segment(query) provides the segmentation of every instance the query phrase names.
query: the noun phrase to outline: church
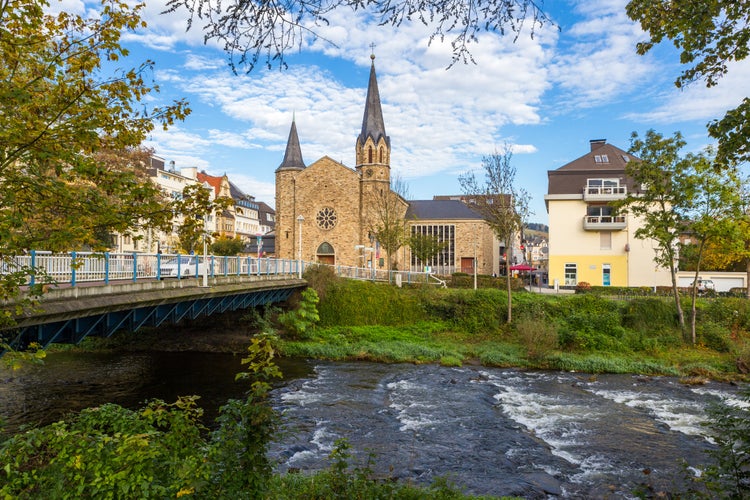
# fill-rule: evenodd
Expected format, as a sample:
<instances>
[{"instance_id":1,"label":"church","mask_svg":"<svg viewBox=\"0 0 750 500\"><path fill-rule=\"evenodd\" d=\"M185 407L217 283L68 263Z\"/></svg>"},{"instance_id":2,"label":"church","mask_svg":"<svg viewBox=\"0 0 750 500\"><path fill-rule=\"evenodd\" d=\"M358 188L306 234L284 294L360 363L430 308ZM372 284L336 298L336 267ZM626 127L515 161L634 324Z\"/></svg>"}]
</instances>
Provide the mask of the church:
<instances>
[{"instance_id":1,"label":"church","mask_svg":"<svg viewBox=\"0 0 750 500\"><path fill-rule=\"evenodd\" d=\"M373 54L361 131L355 143L355 165L354 169L325 156L307 166L303 160L296 124L292 123L283 160L275 172L276 192L276 257L286 259L297 259L331 265L419 271L425 270L444 275L461 272L485 274L499 273L503 265L501 246L484 220L457 196L440 196L430 200L406 200L391 188L391 141L386 133L374 63ZM407 236L417 234L432 236L442 243L442 249L425 263L412 255L407 241L388 255L393 231L399 231Z\"/></svg>"}]
</instances>

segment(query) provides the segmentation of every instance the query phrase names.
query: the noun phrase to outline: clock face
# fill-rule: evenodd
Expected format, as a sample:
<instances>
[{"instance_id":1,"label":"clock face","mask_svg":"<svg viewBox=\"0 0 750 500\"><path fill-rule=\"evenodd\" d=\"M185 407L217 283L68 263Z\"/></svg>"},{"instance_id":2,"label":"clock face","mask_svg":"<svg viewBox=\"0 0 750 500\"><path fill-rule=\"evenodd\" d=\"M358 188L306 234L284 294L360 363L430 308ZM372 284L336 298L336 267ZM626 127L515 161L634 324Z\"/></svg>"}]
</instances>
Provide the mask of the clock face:
<instances>
[{"instance_id":1,"label":"clock face","mask_svg":"<svg viewBox=\"0 0 750 500\"><path fill-rule=\"evenodd\" d=\"M372 176L373 172L374 171L370 168L368 168L365 173L367 174L365 175L369 177Z\"/></svg>"},{"instance_id":2,"label":"clock face","mask_svg":"<svg viewBox=\"0 0 750 500\"><path fill-rule=\"evenodd\" d=\"M337 216L333 208L325 207L319 211L316 216L316 221L319 227L323 229L332 229L336 224L337 220Z\"/></svg>"}]
</instances>

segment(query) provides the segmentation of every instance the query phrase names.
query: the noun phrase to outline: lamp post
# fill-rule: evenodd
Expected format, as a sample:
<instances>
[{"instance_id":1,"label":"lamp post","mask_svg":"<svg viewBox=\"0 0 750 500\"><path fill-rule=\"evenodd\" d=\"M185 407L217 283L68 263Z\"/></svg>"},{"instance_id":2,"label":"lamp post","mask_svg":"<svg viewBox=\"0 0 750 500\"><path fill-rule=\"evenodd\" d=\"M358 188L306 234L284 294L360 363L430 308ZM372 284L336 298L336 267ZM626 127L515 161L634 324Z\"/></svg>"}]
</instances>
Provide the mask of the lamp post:
<instances>
[{"instance_id":1,"label":"lamp post","mask_svg":"<svg viewBox=\"0 0 750 500\"><path fill-rule=\"evenodd\" d=\"M299 225L299 231L298 254L298 276L301 280L302 276L302 226L305 219L302 215L297 216L297 221Z\"/></svg>"}]
</instances>

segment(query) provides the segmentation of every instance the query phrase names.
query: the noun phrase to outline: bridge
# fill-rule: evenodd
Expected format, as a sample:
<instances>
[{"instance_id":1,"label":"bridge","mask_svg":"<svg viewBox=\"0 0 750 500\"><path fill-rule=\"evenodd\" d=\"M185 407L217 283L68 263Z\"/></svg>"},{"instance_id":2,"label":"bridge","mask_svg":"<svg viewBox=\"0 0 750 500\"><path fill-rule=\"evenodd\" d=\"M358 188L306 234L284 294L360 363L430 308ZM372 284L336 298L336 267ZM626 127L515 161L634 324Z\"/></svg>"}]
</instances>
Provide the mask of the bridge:
<instances>
[{"instance_id":1,"label":"bridge","mask_svg":"<svg viewBox=\"0 0 750 500\"><path fill-rule=\"evenodd\" d=\"M157 327L199 317L286 301L294 292L308 286L301 276L308 262L268 258L212 256L145 254L76 253L54 254L46 252L31 252L27 255L4 258L0 274L19 272L27 275L24 293L41 286L44 290L38 304L14 316L15 326L0 331L0 338L14 349L22 349L33 342L45 347L52 343L78 343L89 336L108 337L119 330L136 331L145 327ZM338 266L331 266L337 275L348 278L399 283L429 282L431 276L426 273L400 272ZM13 308L14 303L5 303L2 308Z\"/></svg>"}]
</instances>

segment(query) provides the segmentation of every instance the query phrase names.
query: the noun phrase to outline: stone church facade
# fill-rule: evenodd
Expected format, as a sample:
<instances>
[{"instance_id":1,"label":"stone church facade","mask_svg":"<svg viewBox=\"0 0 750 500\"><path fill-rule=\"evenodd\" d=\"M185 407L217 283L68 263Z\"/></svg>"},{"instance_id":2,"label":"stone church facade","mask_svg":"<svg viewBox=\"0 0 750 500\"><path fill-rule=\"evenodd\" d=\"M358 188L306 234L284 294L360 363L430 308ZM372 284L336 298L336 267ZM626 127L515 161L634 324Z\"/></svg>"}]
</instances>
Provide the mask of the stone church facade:
<instances>
[{"instance_id":1,"label":"stone church facade","mask_svg":"<svg viewBox=\"0 0 750 500\"><path fill-rule=\"evenodd\" d=\"M276 255L280 258L345 266L388 268L389 264L399 270L423 270L424 264L413 259L406 244L390 257L378 238L378 227L389 226L394 220L407 221L407 233L416 231L436 236L445 242L445 250L429 264L441 266L440 272L469 271L477 262L479 273L490 274L498 271L500 264L499 246L485 222L463 202L455 200L439 200L407 201L391 189L391 143L385 129L374 64L374 55L372 63L361 131L355 143L355 165L353 169L326 156L307 166L303 160L296 125L292 122L284 158L276 172ZM433 219L432 212L440 216Z\"/></svg>"}]
</instances>

